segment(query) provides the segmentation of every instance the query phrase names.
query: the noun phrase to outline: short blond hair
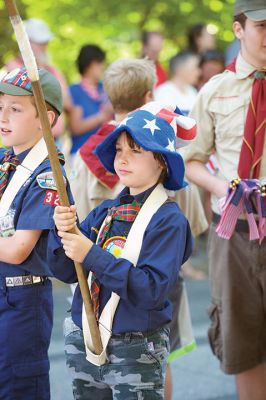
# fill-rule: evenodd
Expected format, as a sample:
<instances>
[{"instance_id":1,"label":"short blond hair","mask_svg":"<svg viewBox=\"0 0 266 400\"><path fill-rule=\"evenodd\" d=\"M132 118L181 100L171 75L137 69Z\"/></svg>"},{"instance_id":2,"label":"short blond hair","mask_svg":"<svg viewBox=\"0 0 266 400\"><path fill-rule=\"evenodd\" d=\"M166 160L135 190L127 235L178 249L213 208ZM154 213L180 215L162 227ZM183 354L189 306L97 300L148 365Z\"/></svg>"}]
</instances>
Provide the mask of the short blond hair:
<instances>
[{"instance_id":1,"label":"short blond hair","mask_svg":"<svg viewBox=\"0 0 266 400\"><path fill-rule=\"evenodd\" d=\"M146 59L122 59L112 63L105 72L103 81L105 90L113 106L115 112L128 112L140 107L144 104L144 98L148 91L152 92L156 82L155 64L150 60Z\"/></svg>"}]
</instances>

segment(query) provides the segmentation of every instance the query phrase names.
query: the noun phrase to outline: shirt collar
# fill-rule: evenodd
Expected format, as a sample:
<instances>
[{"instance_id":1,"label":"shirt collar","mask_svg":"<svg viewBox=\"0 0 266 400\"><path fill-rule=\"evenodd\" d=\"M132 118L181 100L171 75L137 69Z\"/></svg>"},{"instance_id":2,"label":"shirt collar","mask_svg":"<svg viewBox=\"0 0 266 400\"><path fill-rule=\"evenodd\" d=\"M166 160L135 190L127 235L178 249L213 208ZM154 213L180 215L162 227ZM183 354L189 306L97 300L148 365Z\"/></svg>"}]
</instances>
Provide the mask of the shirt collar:
<instances>
[{"instance_id":1,"label":"shirt collar","mask_svg":"<svg viewBox=\"0 0 266 400\"><path fill-rule=\"evenodd\" d=\"M18 154L17 153L17 157L20 163L22 163L25 158L30 151L32 149L28 149L26 150L25 150L22 152Z\"/></svg>"},{"instance_id":2,"label":"shirt collar","mask_svg":"<svg viewBox=\"0 0 266 400\"><path fill-rule=\"evenodd\" d=\"M241 52L239 52L239 53L236 60L236 78L239 79L244 79L251 75L256 69L256 67L250 64L245 60L241 54Z\"/></svg>"},{"instance_id":3,"label":"shirt collar","mask_svg":"<svg viewBox=\"0 0 266 400\"><path fill-rule=\"evenodd\" d=\"M19 160L20 164L21 164L31 149L28 149L16 155L16 158ZM11 156L15 156L15 154L13 148L10 148L8 151L8 152Z\"/></svg>"},{"instance_id":4,"label":"shirt collar","mask_svg":"<svg viewBox=\"0 0 266 400\"><path fill-rule=\"evenodd\" d=\"M116 200L115 205L119 205L128 204L132 203L134 200L138 202L143 204L154 189L157 186L155 185L141 193L138 194L134 196L129 193L129 188L127 187L124 188Z\"/></svg>"}]
</instances>

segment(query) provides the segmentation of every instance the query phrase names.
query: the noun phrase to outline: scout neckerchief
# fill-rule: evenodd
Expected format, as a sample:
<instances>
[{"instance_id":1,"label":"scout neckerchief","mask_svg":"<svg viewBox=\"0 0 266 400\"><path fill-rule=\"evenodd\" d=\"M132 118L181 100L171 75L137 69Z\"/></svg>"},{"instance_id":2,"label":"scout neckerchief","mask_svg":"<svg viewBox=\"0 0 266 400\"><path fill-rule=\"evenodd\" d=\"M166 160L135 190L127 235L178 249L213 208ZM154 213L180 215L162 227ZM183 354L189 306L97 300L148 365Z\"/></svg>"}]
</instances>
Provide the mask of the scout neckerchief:
<instances>
[{"instance_id":1,"label":"scout neckerchief","mask_svg":"<svg viewBox=\"0 0 266 400\"><path fill-rule=\"evenodd\" d=\"M116 127L115 123L110 122L103 125L95 134L90 137L80 149L80 155L86 165L91 172L103 185L109 189L113 189L119 180L118 176L110 173L104 167L97 156L93 153L97 146L105 139L107 135L113 131Z\"/></svg>"},{"instance_id":2,"label":"scout neckerchief","mask_svg":"<svg viewBox=\"0 0 266 400\"><path fill-rule=\"evenodd\" d=\"M103 245L107 237L111 227L113 220L123 221L134 222L141 208L141 204L135 200L131 203L109 208L107 212L107 215L105 219L105 223L97 239L97 244L101 246ZM91 296L94 310L97 320L99 316L99 303L100 287L100 283L96 276L96 274L92 273L91 280Z\"/></svg>"},{"instance_id":3,"label":"scout neckerchief","mask_svg":"<svg viewBox=\"0 0 266 400\"><path fill-rule=\"evenodd\" d=\"M8 151L4 153L4 158L1 165L0 166L0 201L2 197L7 185L8 185L8 180L10 173L16 169L17 165L21 164L20 163L16 155L12 154Z\"/></svg>"},{"instance_id":4,"label":"scout neckerchief","mask_svg":"<svg viewBox=\"0 0 266 400\"><path fill-rule=\"evenodd\" d=\"M155 188L144 203L131 227L124 247L121 254L123 258L130 261L136 267L138 260L141 249L144 233L152 217L157 211L166 201L168 197L161 183L155 187ZM86 349L86 357L88 361L98 366L105 364L107 359L106 350L108 343L112 333L112 325L115 314L120 298L116 293L112 293L110 298L101 313L99 320L99 328L102 341L103 349L102 353L97 356L94 352L90 331L83 303L82 316L82 323L85 347ZM103 222L102 226L99 233L100 233L106 222ZM90 272L88 280L90 284L91 273Z\"/></svg>"},{"instance_id":5,"label":"scout neckerchief","mask_svg":"<svg viewBox=\"0 0 266 400\"><path fill-rule=\"evenodd\" d=\"M266 70L261 71L256 71L251 75L254 79L250 101L245 124L244 135L240 155L238 167L238 174L241 179L250 179L248 178L258 179L259 177L261 163L264 145L266 122L266 82L265 78ZM227 71L236 72L236 58L231 64L227 66Z\"/></svg>"}]
</instances>

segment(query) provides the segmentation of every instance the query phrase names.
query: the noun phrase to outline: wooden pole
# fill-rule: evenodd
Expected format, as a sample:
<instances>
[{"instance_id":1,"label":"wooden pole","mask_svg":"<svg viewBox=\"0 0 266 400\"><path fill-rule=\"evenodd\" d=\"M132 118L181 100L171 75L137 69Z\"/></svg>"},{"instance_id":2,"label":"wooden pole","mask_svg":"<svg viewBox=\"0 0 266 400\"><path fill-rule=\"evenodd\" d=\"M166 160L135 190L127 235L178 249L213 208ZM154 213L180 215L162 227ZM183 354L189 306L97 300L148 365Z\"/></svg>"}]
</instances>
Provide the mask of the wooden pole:
<instances>
[{"instance_id":1,"label":"wooden pole","mask_svg":"<svg viewBox=\"0 0 266 400\"><path fill-rule=\"evenodd\" d=\"M42 90L40 83L38 71L35 59L29 41L28 37L19 14L14 0L5 0L6 7L13 27L16 35L17 40L24 63L33 88L33 93L37 108L43 132L44 139L46 144L53 174L56 183L59 199L61 205L69 207L69 202L64 181L56 148L52 134L50 124L48 119L46 106ZM102 344L99 329L96 320L91 299L86 277L84 270L80 264L75 262L75 266L81 293L92 338L92 343L94 348L95 354L101 354L102 350ZM75 228L70 232L75 234Z\"/></svg>"}]
</instances>

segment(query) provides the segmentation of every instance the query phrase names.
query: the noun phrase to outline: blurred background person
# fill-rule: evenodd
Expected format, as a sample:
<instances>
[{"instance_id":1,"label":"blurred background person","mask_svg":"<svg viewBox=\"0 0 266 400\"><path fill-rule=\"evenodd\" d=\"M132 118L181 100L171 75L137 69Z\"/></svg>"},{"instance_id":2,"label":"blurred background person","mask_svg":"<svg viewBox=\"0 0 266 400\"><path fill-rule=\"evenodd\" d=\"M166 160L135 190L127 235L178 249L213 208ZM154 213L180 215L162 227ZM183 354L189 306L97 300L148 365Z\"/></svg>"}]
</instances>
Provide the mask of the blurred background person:
<instances>
[{"instance_id":1,"label":"blurred background person","mask_svg":"<svg viewBox=\"0 0 266 400\"><path fill-rule=\"evenodd\" d=\"M164 39L162 34L157 31L144 31L142 35L142 50L141 54L142 58L146 57L151 60L155 62L157 81L156 86L159 86L167 80L167 72L159 62L160 54L163 48Z\"/></svg>"},{"instance_id":2,"label":"blurred background person","mask_svg":"<svg viewBox=\"0 0 266 400\"><path fill-rule=\"evenodd\" d=\"M38 67L44 68L53 74L59 80L63 94L63 109L64 111L59 118L52 130L54 137L58 139L63 133L65 129L65 114L71 112L72 104L68 89L68 86L64 77L60 71L53 65L51 63L48 51L48 46L50 41L54 36L45 22L39 19L32 18L24 22L25 29L27 33ZM15 59L11 60L5 67L8 72L16 68L21 68L24 64L21 55L18 55Z\"/></svg>"},{"instance_id":3,"label":"blurred background person","mask_svg":"<svg viewBox=\"0 0 266 400\"><path fill-rule=\"evenodd\" d=\"M79 112L72 113L70 118L71 138L72 141L71 152L72 157L86 141L91 136L97 131L102 124L112 119L113 113L112 107L104 90L101 80L105 66L105 53L98 45L88 44L81 48L76 61L77 67L81 77L80 82L70 85L70 90L72 101L75 107Z\"/></svg>"},{"instance_id":4,"label":"blurred background person","mask_svg":"<svg viewBox=\"0 0 266 400\"><path fill-rule=\"evenodd\" d=\"M159 86L155 91L155 100L164 103L175 103L184 115L188 115L194 104L197 94L195 87L198 83L200 75L200 70L199 65L200 59L198 55L189 51L183 51L174 56L170 61L170 71L171 79Z\"/></svg>"},{"instance_id":5,"label":"blurred background person","mask_svg":"<svg viewBox=\"0 0 266 400\"><path fill-rule=\"evenodd\" d=\"M200 78L197 86L199 90L211 77L212 77L223 72L225 68L224 56L223 53L218 50L214 49L210 50L208 50L204 53L201 55L200 64L199 64L201 72L200 74Z\"/></svg>"},{"instance_id":6,"label":"blurred background person","mask_svg":"<svg viewBox=\"0 0 266 400\"><path fill-rule=\"evenodd\" d=\"M187 35L188 43L188 48L189 50L198 54L202 54L206 52L208 50L215 49L216 47L216 40L215 35L209 32L208 29L207 25L201 23L199 24L193 25L188 31Z\"/></svg>"}]
</instances>

